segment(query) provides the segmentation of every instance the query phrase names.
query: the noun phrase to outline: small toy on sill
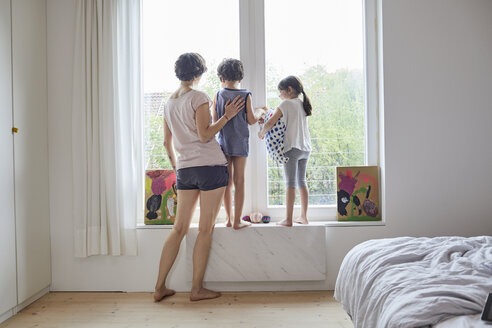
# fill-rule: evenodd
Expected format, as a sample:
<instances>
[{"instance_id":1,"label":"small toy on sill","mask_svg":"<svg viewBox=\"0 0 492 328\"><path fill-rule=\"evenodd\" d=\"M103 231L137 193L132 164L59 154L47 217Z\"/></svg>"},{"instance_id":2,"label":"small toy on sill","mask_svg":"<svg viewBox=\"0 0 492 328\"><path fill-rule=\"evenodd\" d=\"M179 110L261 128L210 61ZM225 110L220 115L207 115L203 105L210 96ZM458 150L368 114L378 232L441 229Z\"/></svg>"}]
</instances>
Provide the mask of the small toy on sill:
<instances>
[{"instance_id":1,"label":"small toy on sill","mask_svg":"<svg viewBox=\"0 0 492 328\"><path fill-rule=\"evenodd\" d=\"M269 217L271 216L263 216L262 214L258 212L254 212L249 216L245 216L241 219L244 221L245 221L253 223L269 223L271 218Z\"/></svg>"}]
</instances>

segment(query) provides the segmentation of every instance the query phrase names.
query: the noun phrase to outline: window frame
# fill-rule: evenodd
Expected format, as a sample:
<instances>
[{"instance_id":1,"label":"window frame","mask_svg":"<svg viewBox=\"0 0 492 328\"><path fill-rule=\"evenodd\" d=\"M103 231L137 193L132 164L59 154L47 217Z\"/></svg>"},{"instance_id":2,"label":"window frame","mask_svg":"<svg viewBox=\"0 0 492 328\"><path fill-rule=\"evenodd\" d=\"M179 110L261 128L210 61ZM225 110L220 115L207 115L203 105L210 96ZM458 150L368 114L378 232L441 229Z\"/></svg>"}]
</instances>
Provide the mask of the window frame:
<instances>
[{"instance_id":1,"label":"window frame","mask_svg":"<svg viewBox=\"0 0 492 328\"><path fill-rule=\"evenodd\" d=\"M240 58L244 64L245 70L245 77L241 84L253 93L253 106L262 107L267 103L266 94L265 35L265 13L264 0L239 0L240 34ZM377 30L377 0L361 0L362 4L364 65L363 70L365 85L364 105L365 109L365 165L379 165L378 121L378 87L377 83L378 63L377 51L378 47ZM274 219L285 216L285 206L273 205L268 205L267 154L265 150L264 142L255 137L260 128L256 125L250 128L250 157L247 162L246 177L257 177L246 181L245 200L243 213L248 213L256 211L269 215ZM333 221L337 218L336 205L310 205L308 212L309 221ZM300 205L294 205L294 218L300 209Z\"/></svg>"},{"instance_id":2,"label":"window frame","mask_svg":"<svg viewBox=\"0 0 492 328\"><path fill-rule=\"evenodd\" d=\"M250 90L253 95L253 107L263 107L267 104L266 89L265 16L265 0L239 0L239 50L240 58L244 65L245 73L241 86ZM364 96L365 116L365 165L379 165L379 129L378 106L379 102L378 69L378 33L377 0L362 0L363 36L363 73L365 84ZM268 205L267 153L265 149L264 141L259 140L256 136L259 129L259 125L252 125L250 129L250 155L246 164L245 197L242 215L249 215L252 211L259 212L271 216L273 220L285 217L285 206L273 205ZM337 216L336 205L309 205L308 217L310 221L335 221ZM222 207L218 215L218 222L222 222L226 216L225 209ZM195 211L192 222L198 222L199 211ZM300 210L300 205L294 205L294 218Z\"/></svg>"}]
</instances>

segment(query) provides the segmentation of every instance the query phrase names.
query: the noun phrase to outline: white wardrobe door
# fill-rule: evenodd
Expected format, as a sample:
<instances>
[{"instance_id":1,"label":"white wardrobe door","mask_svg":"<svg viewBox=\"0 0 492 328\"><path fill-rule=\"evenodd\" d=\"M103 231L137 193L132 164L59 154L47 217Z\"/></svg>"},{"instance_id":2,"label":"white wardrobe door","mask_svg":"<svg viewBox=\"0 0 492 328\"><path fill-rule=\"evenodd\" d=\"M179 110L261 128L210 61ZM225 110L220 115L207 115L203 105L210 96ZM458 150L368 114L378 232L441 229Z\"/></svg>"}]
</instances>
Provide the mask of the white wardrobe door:
<instances>
[{"instance_id":1,"label":"white wardrobe door","mask_svg":"<svg viewBox=\"0 0 492 328\"><path fill-rule=\"evenodd\" d=\"M46 49L46 0L16 0L12 1L13 95L14 121L19 130L14 138L15 160L15 175L17 258L18 302L21 303L51 284L50 260L49 209L47 123Z\"/></svg>"},{"instance_id":2,"label":"white wardrobe door","mask_svg":"<svg viewBox=\"0 0 492 328\"><path fill-rule=\"evenodd\" d=\"M15 239L14 194L13 149L13 139L11 130L12 126L11 59L11 30L10 7L10 0L0 0L0 315L17 305L16 284L16 262Z\"/></svg>"}]
</instances>

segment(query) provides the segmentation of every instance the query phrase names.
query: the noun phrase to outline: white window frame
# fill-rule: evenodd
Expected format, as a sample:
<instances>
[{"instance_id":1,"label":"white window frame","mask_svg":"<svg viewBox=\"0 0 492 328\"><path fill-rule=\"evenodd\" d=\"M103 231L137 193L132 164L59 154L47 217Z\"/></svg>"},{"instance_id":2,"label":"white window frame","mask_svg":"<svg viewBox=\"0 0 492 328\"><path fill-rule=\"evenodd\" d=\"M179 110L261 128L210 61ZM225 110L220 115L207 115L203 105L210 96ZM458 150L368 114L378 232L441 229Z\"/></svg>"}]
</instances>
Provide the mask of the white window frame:
<instances>
[{"instance_id":1,"label":"white window frame","mask_svg":"<svg viewBox=\"0 0 492 328\"><path fill-rule=\"evenodd\" d=\"M266 105L266 86L264 0L239 0L240 34L240 58L244 64L245 70L245 76L241 86L248 89L253 93L253 107L262 107ZM377 103L378 105L377 78L378 69L377 44L377 0L363 0L363 23L365 98L365 165L378 165L379 160ZM270 216L274 219L279 219L285 217L285 206L269 206L267 191L267 157L264 142L255 137L260 128L257 125L250 127L250 155L246 168L246 177L255 177L246 181L245 199L243 215L247 215L253 211L257 211ZM313 221L329 221L336 220L336 205L310 205L308 209L308 218ZM294 217L296 217L301 208L297 204L294 208ZM221 210L220 215L224 215Z\"/></svg>"},{"instance_id":2,"label":"white window frame","mask_svg":"<svg viewBox=\"0 0 492 328\"><path fill-rule=\"evenodd\" d=\"M264 6L264 0L239 0L239 9L240 59L244 63L245 73L241 86L250 90L253 95L253 107L262 107L267 104L266 93L265 39ZM379 165L378 84L378 51L377 0L361 0L363 5L363 35L365 94L365 165ZM253 212L260 212L265 215L270 215L274 221L285 217L285 206L268 206L267 155L264 142L256 137L259 127L258 125L250 126L250 154L246 166L245 197L243 209L243 215L248 215ZM336 205L309 205L308 212L308 218L312 221L336 221ZM226 216L225 209L222 207L218 215L218 222L222 222ZM297 204L294 208L294 218L298 216L301 207ZM199 214L198 209L193 216L193 222L198 222Z\"/></svg>"}]
</instances>

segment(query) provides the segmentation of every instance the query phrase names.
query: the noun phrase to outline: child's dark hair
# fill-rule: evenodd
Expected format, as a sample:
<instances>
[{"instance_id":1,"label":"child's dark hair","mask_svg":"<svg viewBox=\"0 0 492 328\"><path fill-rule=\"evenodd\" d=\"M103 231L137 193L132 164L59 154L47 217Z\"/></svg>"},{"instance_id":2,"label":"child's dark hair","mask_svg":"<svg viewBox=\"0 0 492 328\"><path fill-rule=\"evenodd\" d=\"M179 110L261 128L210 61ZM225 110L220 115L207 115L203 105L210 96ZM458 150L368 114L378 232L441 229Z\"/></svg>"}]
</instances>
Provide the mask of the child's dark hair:
<instances>
[{"instance_id":1,"label":"child's dark hair","mask_svg":"<svg viewBox=\"0 0 492 328\"><path fill-rule=\"evenodd\" d=\"M190 81L202 75L207 69L205 61L203 57L197 53L185 53L180 55L175 64L175 73L178 79L182 81Z\"/></svg>"},{"instance_id":2,"label":"child's dark hair","mask_svg":"<svg viewBox=\"0 0 492 328\"><path fill-rule=\"evenodd\" d=\"M311 116L312 112L312 106L310 100L306 94L302 83L298 77L294 76L288 76L280 81L278 85L278 91L287 90L289 86L293 88L297 93L297 94L301 94L302 92L303 98L303 107L305 111L307 116Z\"/></svg>"},{"instance_id":3,"label":"child's dark hair","mask_svg":"<svg viewBox=\"0 0 492 328\"><path fill-rule=\"evenodd\" d=\"M239 60L230 58L222 59L222 62L218 65L217 72L218 77L222 80L233 81L239 81L243 79L244 75L244 70L242 62Z\"/></svg>"}]
</instances>

